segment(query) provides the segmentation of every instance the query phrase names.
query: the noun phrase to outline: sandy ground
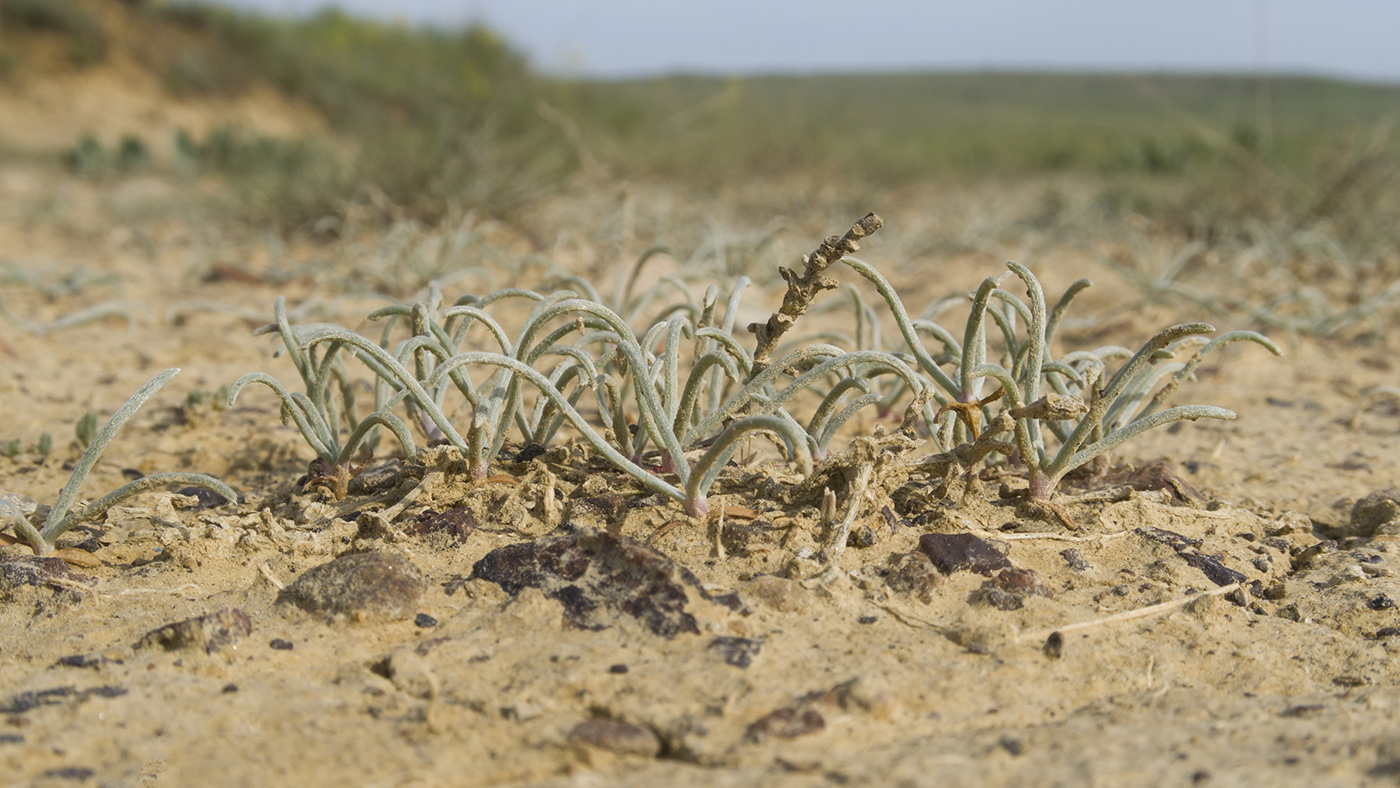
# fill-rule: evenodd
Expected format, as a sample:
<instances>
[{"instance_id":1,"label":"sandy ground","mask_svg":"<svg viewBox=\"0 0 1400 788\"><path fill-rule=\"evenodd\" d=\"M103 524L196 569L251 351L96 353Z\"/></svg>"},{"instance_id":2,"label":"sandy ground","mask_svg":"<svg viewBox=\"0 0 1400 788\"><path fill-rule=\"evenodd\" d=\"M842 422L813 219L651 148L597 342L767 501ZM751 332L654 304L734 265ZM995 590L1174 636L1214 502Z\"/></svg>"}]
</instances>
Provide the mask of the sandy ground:
<instances>
[{"instance_id":1,"label":"sandy ground","mask_svg":"<svg viewBox=\"0 0 1400 788\"><path fill-rule=\"evenodd\" d=\"M580 452L557 448L531 461L500 464L478 484L439 451L415 468L382 457L345 502L327 503L296 485L312 454L265 390L249 390L231 410L193 399L258 369L291 382L296 373L269 338L250 335L282 294L299 317L365 329L363 314L440 276L449 295L549 277L533 260L596 275L607 293L616 272L654 239L673 246L651 275L686 270L701 284L748 272L760 282L746 301L756 320L778 303L773 271L860 213L811 214L789 203L764 214L762 196L698 196L634 185L540 205L529 236L471 221L295 248L180 222L168 186L136 180L95 186L11 167L2 185L3 305L38 324L119 298L132 301L139 314L42 334L0 321L0 440L19 440L22 451L0 460L0 488L51 503L78 454L73 425L89 409L104 419L147 379L170 365L183 370L119 435L83 489L92 498L134 474L183 469L217 475L243 494L243 504L206 508L188 497L150 492L64 538L91 551L90 566L35 569L19 545L0 549L0 781L15 785L605 785L703 784L1180 785L1394 785L1400 778L1400 524L1383 504L1352 518L1356 501L1400 479L1400 414L1378 403L1356 416L1364 388L1397 382L1393 337L1357 330L1328 341L1279 333L1285 359L1252 345L1227 348L1176 399L1234 408L1241 418L1154 431L1114 456L1128 467L1165 459L1200 501L1155 489L1063 502L1076 529L997 494L1002 478L942 489L927 480L874 486L854 524L860 534L829 574L811 557L829 536L814 499L793 493L794 473L761 460L725 475L711 505L738 515L696 521ZM994 185L961 193L904 196L865 251L914 305L969 290L1012 258L1030 263L1055 295L1081 274L1101 280L1074 313L1103 320L1067 326L1059 350L1141 342L1163 325L1201 317L1176 300L1114 311L1142 297L1077 244L990 220L981 236L949 229L981 204L1014 216L1019 192ZM311 570L351 554L378 561L342 588ZM962 535L976 539L977 560L933 565ZM1223 270L1196 272L1197 287L1233 287ZM844 513L851 487L838 473L832 483ZM437 242L456 231L466 244L450 255ZM54 436L48 457L31 450L44 431ZM174 633L159 628L208 615Z\"/></svg>"}]
</instances>

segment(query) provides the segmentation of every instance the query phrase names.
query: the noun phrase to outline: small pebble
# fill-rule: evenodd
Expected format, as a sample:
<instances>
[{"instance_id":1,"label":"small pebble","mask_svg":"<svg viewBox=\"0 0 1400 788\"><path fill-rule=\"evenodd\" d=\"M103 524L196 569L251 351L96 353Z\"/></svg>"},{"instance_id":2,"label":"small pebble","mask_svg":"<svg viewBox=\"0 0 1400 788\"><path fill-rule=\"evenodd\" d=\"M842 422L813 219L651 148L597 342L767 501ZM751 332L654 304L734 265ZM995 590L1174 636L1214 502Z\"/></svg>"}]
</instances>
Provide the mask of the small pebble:
<instances>
[{"instance_id":1,"label":"small pebble","mask_svg":"<svg viewBox=\"0 0 1400 788\"><path fill-rule=\"evenodd\" d=\"M608 672L612 674L627 674L629 671L629 667L625 664L619 663L609 666Z\"/></svg>"},{"instance_id":2,"label":"small pebble","mask_svg":"<svg viewBox=\"0 0 1400 788\"><path fill-rule=\"evenodd\" d=\"M224 694L229 694L238 692L239 688L237 684L231 683L224 686L221 691Z\"/></svg>"},{"instance_id":3,"label":"small pebble","mask_svg":"<svg viewBox=\"0 0 1400 788\"><path fill-rule=\"evenodd\" d=\"M1387 595L1382 594L1370 599L1367 603L1367 607L1375 611L1380 611L1389 609L1394 607L1395 603L1393 599Z\"/></svg>"},{"instance_id":4,"label":"small pebble","mask_svg":"<svg viewBox=\"0 0 1400 788\"><path fill-rule=\"evenodd\" d=\"M418 613L414 620L414 624L420 628L430 628L435 626L439 623L437 619L425 613Z\"/></svg>"},{"instance_id":5,"label":"small pebble","mask_svg":"<svg viewBox=\"0 0 1400 788\"><path fill-rule=\"evenodd\" d=\"M269 646L275 650L291 650L294 648L294 644L289 641L278 638L270 641Z\"/></svg>"}]
</instances>

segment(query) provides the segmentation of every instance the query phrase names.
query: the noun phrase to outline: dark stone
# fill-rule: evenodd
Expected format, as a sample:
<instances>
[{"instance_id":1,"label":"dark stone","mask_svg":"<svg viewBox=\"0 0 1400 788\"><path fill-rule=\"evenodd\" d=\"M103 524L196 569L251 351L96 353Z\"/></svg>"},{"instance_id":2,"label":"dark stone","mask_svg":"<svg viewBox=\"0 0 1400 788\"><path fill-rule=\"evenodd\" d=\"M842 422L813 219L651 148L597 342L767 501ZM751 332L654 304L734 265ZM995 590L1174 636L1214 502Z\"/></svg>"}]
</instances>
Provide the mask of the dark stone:
<instances>
[{"instance_id":1,"label":"dark stone","mask_svg":"<svg viewBox=\"0 0 1400 788\"><path fill-rule=\"evenodd\" d=\"M866 548L876 545L877 539L874 530L867 525L862 525L850 531L847 541L848 546L859 548Z\"/></svg>"},{"instance_id":2,"label":"dark stone","mask_svg":"<svg viewBox=\"0 0 1400 788\"><path fill-rule=\"evenodd\" d=\"M1284 581L1276 581L1265 588L1261 596L1265 599L1272 601L1277 601L1285 598L1287 593Z\"/></svg>"},{"instance_id":3,"label":"dark stone","mask_svg":"<svg viewBox=\"0 0 1400 788\"><path fill-rule=\"evenodd\" d=\"M1377 630L1375 637L1379 639L1390 637L1400 636L1400 627L1383 627Z\"/></svg>"},{"instance_id":4,"label":"dark stone","mask_svg":"<svg viewBox=\"0 0 1400 788\"><path fill-rule=\"evenodd\" d=\"M1063 654L1064 640L1063 635L1059 632L1053 632L1048 637L1042 649L1046 656L1052 659L1057 659L1061 658Z\"/></svg>"},{"instance_id":5,"label":"dark stone","mask_svg":"<svg viewBox=\"0 0 1400 788\"><path fill-rule=\"evenodd\" d=\"M650 758L656 757L661 751L661 741L654 732L649 729L618 720L595 718L579 723L569 732L568 739L571 743L621 754Z\"/></svg>"},{"instance_id":6,"label":"dark stone","mask_svg":"<svg viewBox=\"0 0 1400 788\"><path fill-rule=\"evenodd\" d=\"M1120 473L1106 475L1097 486L1103 488L1113 487L1126 485L1138 491L1167 490L1170 494L1173 505L1188 505L1205 501L1200 493L1183 480L1168 462L1158 462Z\"/></svg>"},{"instance_id":7,"label":"dark stone","mask_svg":"<svg viewBox=\"0 0 1400 788\"><path fill-rule=\"evenodd\" d=\"M769 533L770 529L767 525L758 523L748 524L733 520L727 520L723 525L721 533L721 539L726 551L733 553L743 553L752 542L761 540Z\"/></svg>"},{"instance_id":8,"label":"dark stone","mask_svg":"<svg viewBox=\"0 0 1400 788\"><path fill-rule=\"evenodd\" d=\"M239 688L237 684L231 683L224 686L221 691L224 694L232 694L238 692Z\"/></svg>"},{"instance_id":9,"label":"dark stone","mask_svg":"<svg viewBox=\"0 0 1400 788\"><path fill-rule=\"evenodd\" d=\"M583 629L600 629L618 615L632 615L661 637L671 638L681 633L699 634L698 624L685 607L694 599L714 601L691 572L660 552L634 540L604 531L567 523L553 534L535 541L508 545L490 552L473 566L473 576L496 583L513 596L526 587L538 588L563 604L565 622Z\"/></svg>"},{"instance_id":10,"label":"dark stone","mask_svg":"<svg viewBox=\"0 0 1400 788\"><path fill-rule=\"evenodd\" d=\"M107 660L101 657L93 657L85 655L71 655L60 658L54 663L55 667L66 667L99 669Z\"/></svg>"},{"instance_id":11,"label":"dark stone","mask_svg":"<svg viewBox=\"0 0 1400 788\"><path fill-rule=\"evenodd\" d=\"M574 499L570 501L566 508L565 518L574 518L589 514L602 518L606 522L611 523L622 517L627 511L627 498L619 493L606 493L601 495Z\"/></svg>"},{"instance_id":12,"label":"dark stone","mask_svg":"<svg viewBox=\"0 0 1400 788\"><path fill-rule=\"evenodd\" d=\"M1012 756L1019 756L1023 754L1024 750L1024 745L1021 740L1010 736L1003 736L999 742L1001 747Z\"/></svg>"},{"instance_id":13,"label":"dark stone","mask_svg":"<svg viewBox=\"0 0 1400 788\"><path fill-rule=\"evenodd\" d=\"M1092 568L1092 566L1078 549L1074 548L1068 548L1060 552L1070 569L1077 572L1083 572Z\"/></svg>"},{"instance_id":14,"label":"dark stone","mask_svg":"<svg viewBox=\"0 0 1400 788\"><path fill-rule=\"evenodd\" d=\"M1295 572L1308 568L1312 562L1322 555L1334 553L1339 549L1335 540L1323 540L1297 552L1292 558L1292 567Z\"/></svg>"},{"instance_id":15,"label":"dark stone","mask_svg":"<svg viewBox=\"0 0 1400 788\"><path fill-rule=\"evenodd\" d=\"M752 613L737 592L711 595L709 601L746 616Z\"/></svg>"},{"instance_id":16,"label":"dark stone","mask_svg":"<svg viewBox=\"0 0 1400 788\"><path fill-rule=\"evenodd\" d=\"M418 628L428 628L435 627L438 623L437 619L425 613L420 613L415 616L414 623Z\"/></svg>"},{"instance_id":17,"label":"dark stone","mask_svg":"<svg viewBox=\"0 0 1400 788\"><path fill-rule=\"evenodd\" d=\"M277 650L292 650L294 646L293 642L278 638L270 641L269 644L270 648Z\"/></svg>"},{"instance_id":18,"label":"dark stone","mask_svg":"<svg viewBox=\"0 0 1400 788\"><path fill-rule=\"evenodd\" d=\"M619 663L610 666L608 670L609 674L616 674L620 675L629 673L629 667L625 664Z\"/></svg>"},{"instance_id":19,"label":"dark stone","mask_svg":"<svg viewBox=\"0 0 1400 788\"><path fill-rule=\"evenodd\" d=\"M875 615L865 615L858 618L858 623L864 625L869 625L878 622L879 617Z\"/></svg>"},{"instance_id":20,"label":"dark stone","mask_svg":"<svg viewBox=\"0 0 1400 788\"><path fill-rule=\"evenodd\" d=\"M980 599L987 604L1002 611L1012 611L1021 609L1024 605L1024 599L1020 594L1008 592L993 585L982 589L979 595Z\"/></svg>"},{"instance_id":21,"label":"dark stone","mask_svg":"<svg viewBox=\"0 0 1400 788\"><path fill-rule=\"evenodd\" d=\"M310 613L338 617L343 616L356 621L385 620L403 620L412 617L424 590L421 573L409 559L398 553L376 551L343 555L332 561L310 569L279 594L278 602L291 604Z\"/></svg>"},{"instance_id":22,"label":"dark stone","mask_svg":"<svg viewBox=\"0 0 1400 788\"><path fill-rule=\"evenodd\" d=\"M892 535L897 534L901 525L909 525L905 522L892 511L889 506L882 506L881 513Z\"/></svg>"},{"instance_id":23,"label":"dark stone","mask_svg":"<svg viewBox=\"0 0 1400 788\"><path fill-rule=\"evenodd\" d=\"M514 458L514 462L521 463L527 462L543 455L548 451L544 445L536 443L530 443L517 452Z\"/></svg>"},{"instance_id":24,"label":"dark stone","mask_svg":"<svg viewBox=\"0 0 1400 788\"><path fill-rule=\"evenodd\" d=\"M762 642L754 639L722 636L714 638L709 644L708 648L719 653L726 664L743 669L748 668L752 663L753 658L757 656L761 650Z\"/></svg>"},{"instance_id":25,"label":"dark stone","mask_svg":"<svg viewBox=\"0 0 1400 788\"><path fill-rule=\"evenodd\" d=\"M1224 586L1247 580L1245 575L1227 567L1216 557L1192 551L1184 551L1179 554L1190 565L1201 570L1206 577L1218 586Z\"/></svg>"},{"instance_id":26,"label":"dark stone","mask_svg":"<svg viewBox=\"0 0 1400 788\"><path fill-rule=\"evenodd\" d=\"M768 737L791 739L817 732L825 728L825 720L819 711L810 708L803 710L792 707L783 707L764 716L749 726L746 737L753 742L758 742Z\"/></svg>"},{"instance_id":27,"label":"dark stone","mask_svg":"<svg viewBox=\"0 0 1400 788\"><path fill-rule=\"evenodd\" d=\"M0 705L0 713L13 714L19 714L44 705L56 705L65 699L73 697L76 692L73 686L65 686L45 690L29 691L23 692L12 697L8 703Z\"/></svg>"},{"instance_id":28,"label":"dark stone","mask_svg":"<svg viewBox=\"0 0 1400 788\"><path fill-rule=\"evenodd\" d=\"M993 580L994 586L1004 591L1027 595L1032 595L1053 598L1053 593L1044 583L1037 573L1029 569L1011 567L1001 570Z\"/></svg>"},{"instance_id":29,"label":"dark stone","mask_svg":"<svg viewBox=\"0 0 1400 788\"><path fill-rule=\"evenodd\" d=\"M1136 533L1150 540L1165 544L1179 553L1189 548L1199 547L1202 543L1202 539L1193 539L1168 530L1154 527L1144 527L1136 529Z\"/></svg>"},{"instance_id":30,"label":"dark stone","mask_svg":"<svg viewBox=\"0 0 1400 788\"><path fill-rule=\"evenodd\" d=\"M1243 582L1247 579L1245 575L1227 567L1222 563L1219 557L1202 553L1195 549L1200 547L1202 540L1190 538L1165 529L1149 527L1135 529L1137 533L1150 540L1169 546L1183 558L1187 564L1201 570L1206 577L1218 586L1224 586L1239 582Z\"/></svg>"},{"instance_id":31,"label":"dark stone","mask_svg":"<svg viewBox=\"0 0 1400 788\"><path fill-rule=\"evenodd\" d=\"M177 494L196 498L198 502L197 506L201 509L212 508L231 503L220 494L201 487L190 486L178 490Z\"/></svg>"},{"instance_id":32,"label":"dark stone","mask_svg":"<svg viewBox=\"0 0 1400 788\"><path fill-rule=\"evenodd\" d=\"M0 734L0 744L23 744L26 738L21 734Z\"/></svg>"},{"instance_id":33,"label":"dark stone","mask_svg":"<svg viewBox=\"0 0 1400 788\"><path fill-rule=\"evenodd\" d=\"M1276 616L1290 621L1299 622L1302 620L1302 616L1296 604L1290 604L1281 608L1276 612Z\"/></svg>"},{"instance_id":34,"label":"dark stone","mask_svg":"<svg viewBox=\"0 0 1400 788\"><path fill-rule=\"evenodd\" d=\"M58 592L76 585L89 586L96 581L92 578L74 573L61 558L51 556L43 557L28 555L0 556L0 599L10 599L15 591L24 586L47 586Z\"/></svg>"},{"instance_id":35,"label":"dark stone","mask_svg":"<svg viewBox=\"0 0 1400 788\"><path fill-rule=\"evenodd\" d=\"M949 574L963 569L989 576L996 570L1011 567L1011 563L1004 554L990 543L972 534L962 533L949 534L931 533L920 536L919 548L942 574Z\"/></svg>"},{"instance_id":36,"label":"dark stone","mask_svg":"<svg viewBox=\"0 0 1400 788\"><path fill-rule=\"evenodd\" d=\"M12 697L8 703L0 704L0 713L9 714L20 714L41 706L57 705L69 700L80 702L91 697L112 698L123 696L129 693L126 688L114 685L105 685L77 691L73 686L67 686L35 691L27 691Z\"/></svg>"},{"instance_id":37,"label":"dark stone","mask_svg":"<svg viewBox=\"0 0 1400 788\"><path fill-rule=\"evenodd\" d=\"M385 463L368 468L349 480L347 489L349 494L356 496L368 495L393 488L402 480L404 472L402 461L397 459L392 459Z\"/></svg>"},{"instance_id":38,"label":"dark stone","mask_svg":"<svg viewBox=\"0 0 1400 788\"><path fill-rule=\"evenodd\" d=\"M1373 611L1380 611L1390 609L1395 606L1394 600L1386 594L1380 594L1367 601L1366 606Z\"/></svg>"},{"instance_id":39,"label":"dark stone","mask_svg":"<svg viewBox=\"0 0 1400 788\"><path fill-rule=\"evenodd\" d=\"M138 649L160 647L167 651L186 649L201 649L207 654L212 654L226 646L235 644L252 632L252 621L242 610L235 608L223 608L213 613L169 624L149 632L134 645Z\"/></svg>"},{"instance_id":40,"label":"dark stone","mask_svg":"<svg viewBox=\"0 0 1400 788\"><path fill-rule=\"evenodd\" d=\"M478 526L477 520L471 510L464 507L454 507L440 513L430 510L426 510L418 515L413 523L404 528L406 534L417 536L428 536L436 534L443 534L448 537L457 545L463 545Z\"/></svg>"},{"instance_id":41,"label":"dark stone","mask_svg":"<svg viewBox=\"0 0 1400 788\"><path fill-rule=\"evenodd\" d=\"M935 571L932 563L926 555L920 552L891 555L889 570L886 576L886 584L894 591L912 596L927 604L932 602L934 590L942 577Z\"/></svg>"}]
</instances>

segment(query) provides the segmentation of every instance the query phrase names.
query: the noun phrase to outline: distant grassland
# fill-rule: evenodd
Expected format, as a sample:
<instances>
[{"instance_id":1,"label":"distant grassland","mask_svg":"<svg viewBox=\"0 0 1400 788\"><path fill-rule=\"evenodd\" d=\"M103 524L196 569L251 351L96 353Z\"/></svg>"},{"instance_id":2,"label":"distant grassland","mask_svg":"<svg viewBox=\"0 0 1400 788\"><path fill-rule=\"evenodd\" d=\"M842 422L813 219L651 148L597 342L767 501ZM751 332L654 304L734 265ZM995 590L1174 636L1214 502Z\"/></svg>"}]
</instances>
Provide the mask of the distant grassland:
<instances>
[{"instance_id":1,"label":"distant grassland","mask_svg":"<svg viewBox=\"0 0 1400 788\"><path fill-rule=\"evenodd\" d=\"M1372 85L1302 77L1194 76L993 72L742 77L729 79L690 77L555 86L572 95L571 113L598 124L601 136L626 150L641 169L661 169L676 174L721 170L774 171L790 168L835 167L867 177L896 180L954 173L1039 169L1142 170L1173 172L1247 154L1267 163L1304 169L1340 146L1368 145L1375 130L1391 122L1400 106L1400 86ZM1387 137L1383 149L1393 155L1399 147Z\"/></svg>"},{"instance_id":2,"label":"distant grassland","mask_svg":"<svg viewBox=\"0 0 1400 788\"><path fill-rule=\"evenodd\" d=\"M1297 77L1004 73L960 73L718 77L681 76L625 81L566 79L536 73L508 43L488 30L439 31L361 20L333 10L293 21L237 12L210 4L151 0L5 0L0 15L6 31L68 34L80 43L73 67L88 67L122 50L159 72L173 95L232 95L266 82L321 109L356 154L278 156L275 166L258 167L251 156L223 156L221 173L236 181L244 168L257 188L243 188L248 219L295 227L354 202L394 205L396 213L432 220L457 205L508 215L573 175L669 179L704 188L764 177L817 178L887 186L927 180L1064 171L1090 173L1130 209L1164 218L1191 236L1215 236L1248 219L1303 225L1326 220L1337 237L1368 236L1395 214L1394 182L1400 144L1390 132L1400 106L1400 86ZM9 42L0 42L10 79L23 78L24 65ZM255 150L277 153L276 146L253 140ZM210 145L194 140L188 150L208 152Z\"/></svg>"}]
</instances>

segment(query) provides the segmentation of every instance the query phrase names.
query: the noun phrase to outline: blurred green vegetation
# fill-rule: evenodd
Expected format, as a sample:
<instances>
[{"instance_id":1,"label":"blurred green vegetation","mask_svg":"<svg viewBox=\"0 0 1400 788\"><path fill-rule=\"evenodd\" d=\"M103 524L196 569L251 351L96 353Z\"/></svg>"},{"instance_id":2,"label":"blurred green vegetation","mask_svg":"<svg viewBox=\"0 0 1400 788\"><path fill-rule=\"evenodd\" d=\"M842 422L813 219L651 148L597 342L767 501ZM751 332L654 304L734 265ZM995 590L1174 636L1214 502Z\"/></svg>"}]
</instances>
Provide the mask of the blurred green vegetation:
<instances>
[{"instance_id":1,"label":"blurred green vegetation","mask_svg":"<svg viewBox=\"0 0 1400 788\"><path fill-rule=\"evenodd\" d=\"M68 58L75 66L86 66L101 62L106 58L110 44L108 36L95 15L78 0L0 0L0 28L7 29L60 34L68 38Z\"/></svg>"},{"instance_id":2,"label":"blurred green vegetation","mask_svg":"<svg viewBox=\"0 0 1400 788\"><path fill-rule=\"evenodd\" d=\"M1352 249L1371 250L1400 239L1396 183L1400 145L1390 132L1400 105L1400 86L1293 77L990 73L886 74L730 77L677 76L626 81L581 80L539 74L502 38L481 26L449 31L362 20L331 9L302 19L261 16L208 3L171 0L3 0L4 23L107 40L91 8L120 8L144 28L139 57L159 72L174 95L236 95L267 83L325 113L335 139L280 142L224 129L179 148L186 170L226 177L247 221L292 229L309 226L352 205L369 206L389 218L435 219L473 207L505 219L574 173L595 181L604 178L659 178L706 189L768 178L850 184L851 190L868 192L914 184L1059 172L1085 175L1099 184L1099 209L1107 216L1139 214L1185 236L1209 241L1247 232L1251 223L1321 229ZM69 154L70 167L91 173L136 166L92 147Z\"/></svg>"},{"instance_id":3,"label":"blurred green vegetation","mask_svg":"<svg viewBox=\"0 0 1400 788\"><path fill-rule=\"evenodd\" d=\"M414 217L435 219L456 205L489 206L493 212L508 214L567 172L573 156L535 110L541 86L522 57L491 31L481 27L444 31L359 20L335 9L301 19L281 19L235 11L207 3L146 3L146 12L201 36L207 47L188 47L163 64L167 86L177 94L235 94L256 83L267 83L318 108L357 151L338 173L323 160L307 157L263 172L303 186L306 179L339 192L317 201L307 187L293 204L278 204L275 184L256 190L268 201L263 212L290 226L318 217L333 201L371 201Z\"/></svg>"},{"instance_id":4,"label":"blurred green vegetation","mask_svg":"<svg viewBox=\"0 0 1400 788\"><path fill-rule=\"evenodd\" d=\"M938 73L715 78L673 77L628 82L559 84L560 108L579 119L600 157L627 172L718 183L747 177L802 172L839 180L894 186L936 179L961 179L1061 171L1085 173L1104 182L1104 210L1145 213L1195 237L1218 237L1248 219L1276 222L1334 221L1345 233L1362 231L1356 216L1400 208L1389 195L1400 159L1400 144L1390 132L1400 105L1400 87L1297 77L1142 75L1014 73Z\"/></svg>"}]
</instances>

